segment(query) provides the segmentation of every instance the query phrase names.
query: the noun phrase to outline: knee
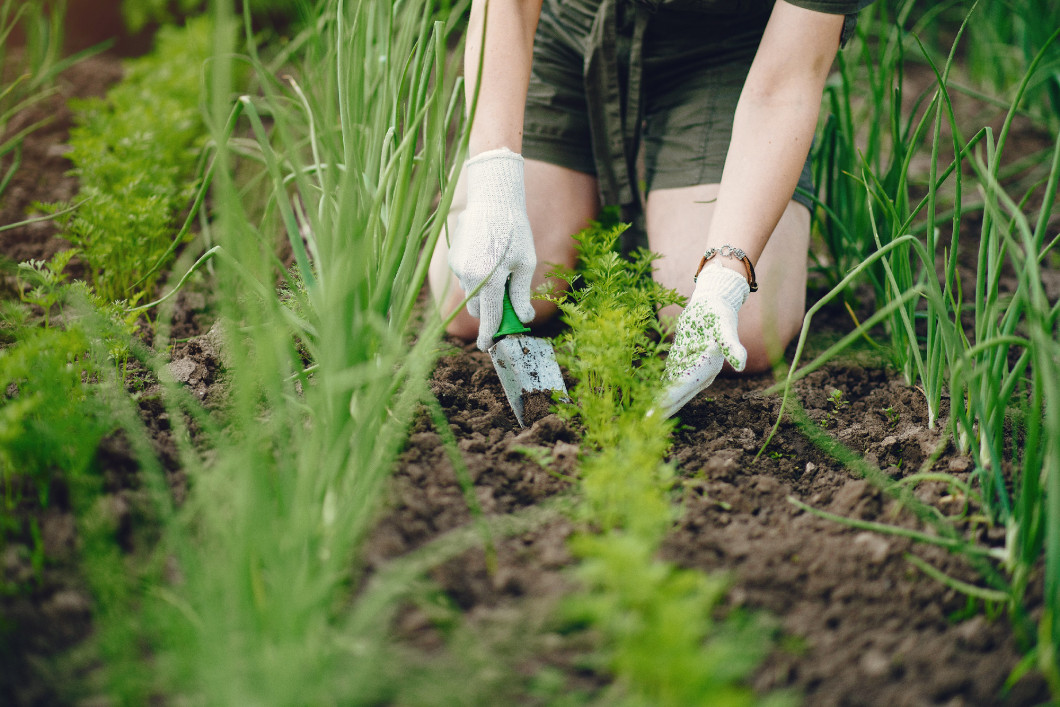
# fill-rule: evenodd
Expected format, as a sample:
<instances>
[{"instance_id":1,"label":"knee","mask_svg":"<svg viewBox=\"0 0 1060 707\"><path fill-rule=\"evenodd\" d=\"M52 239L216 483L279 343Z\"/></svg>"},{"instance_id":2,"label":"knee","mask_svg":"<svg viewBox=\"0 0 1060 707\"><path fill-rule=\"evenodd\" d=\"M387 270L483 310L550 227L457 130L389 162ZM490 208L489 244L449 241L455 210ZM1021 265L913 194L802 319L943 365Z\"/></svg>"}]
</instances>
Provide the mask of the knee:
<instances>
[{"instance_id":1,"label":"knee","mask_svg":"<svg viewBox=\"0 0 1060 707\"><path fill-rule=\"evenodd\" d=\"M785 350L801 329L801 319L795 319L770 326L755 326L745 333L741 332L741 342L747 351L747 361L743 373L748 374L758 374L772 371L775 365L783 359Z\"/></svg>"},{"instance_id":2,"label":"knee","mask_svg":"<svg viewBox=\"0 0 1060 707\"><path fill-rule=\"evenodd\" d=\"M779 360L780 356L773 356L772 352L761 346L749 345L745 347L748 354L745 367L743 373L749 375L764 373L772 370L775 361Z\"/></svg>"},{"instance_id":3,"label":"knee","mask_svg":"<svg viewBox=\"0 0 1060 707\"><path fill-rule=\"evenodd\" d=\"M471 341L476 339L478 335L479 320L470 316L465 309L461 309L446 327L446 333L456 338L466 341Z\"/></svg>"}]
</instances>

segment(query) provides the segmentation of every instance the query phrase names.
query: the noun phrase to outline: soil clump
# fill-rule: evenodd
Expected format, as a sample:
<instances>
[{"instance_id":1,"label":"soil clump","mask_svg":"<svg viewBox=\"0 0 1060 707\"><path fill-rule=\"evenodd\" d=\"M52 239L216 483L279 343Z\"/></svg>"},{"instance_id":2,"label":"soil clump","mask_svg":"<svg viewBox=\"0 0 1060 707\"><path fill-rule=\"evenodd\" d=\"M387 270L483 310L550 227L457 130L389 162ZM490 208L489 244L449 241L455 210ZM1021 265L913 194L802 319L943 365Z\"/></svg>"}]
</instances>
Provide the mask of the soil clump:
<instances>
[{"instance_id":1,"label":"soil clump","mask_svg":"<svg viewBox=\"0 0 1060 707\"><path fill-rule=\"evenodd\" d=\"M548 415L553 408L552 393L548 391L534 390L536 391L524 390L521 395L523 407L524 422L529 426Z\"/></svg>"}]
</instances>

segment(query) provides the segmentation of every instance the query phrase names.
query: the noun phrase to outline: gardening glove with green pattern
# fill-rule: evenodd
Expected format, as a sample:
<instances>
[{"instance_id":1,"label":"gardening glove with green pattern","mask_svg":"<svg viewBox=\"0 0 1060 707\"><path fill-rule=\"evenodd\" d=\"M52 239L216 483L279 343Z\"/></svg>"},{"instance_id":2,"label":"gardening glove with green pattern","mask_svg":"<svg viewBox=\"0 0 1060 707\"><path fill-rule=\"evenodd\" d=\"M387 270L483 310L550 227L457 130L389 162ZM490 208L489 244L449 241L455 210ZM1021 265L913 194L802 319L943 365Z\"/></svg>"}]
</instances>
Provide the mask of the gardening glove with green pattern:
<instances>
[{"instance_id":1,"label":"gardening glove with green pattern","mask_svg":"<svg viewBox=\"0 0 1060 707\"><path fill-rule=\"evenodd\" d=\"M667 359L664 375L667 383L659 408L667 418L672 416L698 393L712 384L726 359L736 371L743 371L748 354L738 338L738 312L750 292L747 279L742 275L718 263L711 263L700 272L696 287L688 304L678 319L675 337Z\"/></svg>"},{"instance_id":2,"label":"gardening glove with green pattern","mask_svg":"<svg viewBox=\"0 0 1060 707\"><path fill-rule=\"evenodd\" d=\"M459 217L448 262L468 297L467 308L470 315L480 319L477 345L480 350L486 351L500 326L503 308L503 297L507 279L511 276L509 295L516 314L523 323L529 323L535 317L530 298L531 281L537 260L526 208L523 157L505 148L479 153L466 163L468 195L466 208Z\"/></svg>"}]
</instances>

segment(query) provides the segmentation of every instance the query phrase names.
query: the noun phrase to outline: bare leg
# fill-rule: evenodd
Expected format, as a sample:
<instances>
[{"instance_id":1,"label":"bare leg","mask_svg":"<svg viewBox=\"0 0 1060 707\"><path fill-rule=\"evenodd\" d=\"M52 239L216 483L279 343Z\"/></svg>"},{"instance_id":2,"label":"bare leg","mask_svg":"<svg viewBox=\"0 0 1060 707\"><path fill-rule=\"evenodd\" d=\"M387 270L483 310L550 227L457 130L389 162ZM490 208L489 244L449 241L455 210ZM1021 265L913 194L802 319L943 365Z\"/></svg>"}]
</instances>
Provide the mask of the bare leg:
<instances>
[{"instance_id":1,"label":"bare leg","mask_svg":"<svg viewBox=\"0 0 1060 707\"><path fill-rule=\"evenodd\" d=\"M525 179L528 216L533 234L538 262L532 284L534 289L546 281L545 274L556 264L570 268L574 266L576 257L575 244L571 236L585 228L599 213L596 178L586 174L528 158L525 162ZM473 339L477 336L479 321L469 315L462 305L465 295L448 266L448 247L444 232L433 254L429 272L429 282L432 293L443 317L461 308L446 330L451 334L464 339ZM448 218L449 234L455 233L457 218L466 206L466 181L461 174ZM557 308L552 303L532 299L536 314L535 322L541 323L555 315ZM565 283L553 281L556 287L562 287Z\"/></svg>"},{"instance_id":2,"label":"bare leg","mask_svg":"<svg viewBox=\"0 0 1060 707\"><path fill-rule=\"evenodd\" d=\"M748 352L746 372L768 371L794 336L800 331L805 310L805 303L810 216L804 205L791 201L786 208L755 267L759 290L749 296L739 313L739 337ZM645 215L650 249L664 256L656 265L655 280L689 297L694 289L693 275L705 248L704 242L713 214L718 184L655 191L649 194ZM663 316L677 316L680 310L676 305L663 310Z\"/></svg>"}]
</instances>

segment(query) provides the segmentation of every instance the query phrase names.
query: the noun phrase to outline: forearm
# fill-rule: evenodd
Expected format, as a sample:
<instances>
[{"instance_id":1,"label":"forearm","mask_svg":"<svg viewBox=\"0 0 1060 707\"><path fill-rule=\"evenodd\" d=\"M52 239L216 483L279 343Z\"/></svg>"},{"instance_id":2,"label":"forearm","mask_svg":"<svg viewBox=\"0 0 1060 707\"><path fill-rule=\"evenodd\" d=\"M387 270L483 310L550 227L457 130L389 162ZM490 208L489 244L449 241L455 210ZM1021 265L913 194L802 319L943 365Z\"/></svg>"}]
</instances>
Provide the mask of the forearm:
<instances>
[{"instance_id":1,"label":"forearm","mask_svg":"<svg viewBox=\"0 0 1060 707\"><path fill-rule=\"evenodd\" d=\"M726 244L741 248L756 262L789 202L796 186L815 132L824 84L837 48L843 17L799 9L782 1L777 4L741 94L735 115L732 135L714 214L705 247L719 247ZM742 265L734 261L726 264L738 270Z\"/></svg>"},{"instance_id":2,"label":"forearm","mask_svg":"<svg viewBox=\"0 0 1060 707\"><path fill-rule=\"evenodd\" d=\"M531 65L533 40L541 8L541 0L488 0L475 0L472 6L464 59L468 112L474 111L468 152L472 155L504 146L515 152L522 152L523 117ZM483 38L484 23L487 30Z\"/></svg>"},{"instance_id":3,"label":"forearm","mask_svg":"<svg viewBox=\"0 0 1060 707\"><path fill-rule=\"evenodd\" d=\"M733 132L706 246L717 247L726 244L741 248L756 262L791 198L799 178L815 132L821 92L808 87L808 94L793 88L792 95L750 96L744 92L735 115Z\"/></svg>"}]
</instances>

